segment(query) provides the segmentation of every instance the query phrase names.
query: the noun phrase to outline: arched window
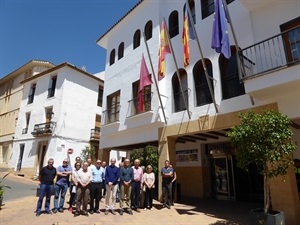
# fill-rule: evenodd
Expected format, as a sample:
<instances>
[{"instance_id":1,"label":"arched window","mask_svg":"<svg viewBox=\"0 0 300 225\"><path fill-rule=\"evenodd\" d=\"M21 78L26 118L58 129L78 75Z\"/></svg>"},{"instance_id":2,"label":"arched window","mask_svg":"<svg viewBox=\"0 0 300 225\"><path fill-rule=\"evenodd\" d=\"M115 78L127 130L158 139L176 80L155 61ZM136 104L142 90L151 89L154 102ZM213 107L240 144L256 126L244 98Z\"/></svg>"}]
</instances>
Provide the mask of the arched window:
<instances>
[{"instance_id":1,"label":"arched window","mask_svg":"<svg viewBox=\"0 0 300 225\"><path fill-rule=\"evenodd\" d=\"M214 0L201 0L201 5L202 19L203 19L214 13ZM226 0L226 3L229 4L235 0Z\"/></svg>"},{"instance_id":2,"label":"arched window","mask_svg":"<svg viewBox=\"0 0 300 225\"><path fill-rule=\"evenodd\" d=\"M169 16L169 34L170 38L172 38L179 34L179 28L178 15L178 11L174 10Z\"/></svg>"},{"instance_id":3,"label":"arched window","mask_svg":"<svg viewBox=\"0 0 300 225\"><path fill-rule=\"evenodd\" d=\"M140 46L140 43L141 33L139 29L137 30L136 31L133 38L133 49L134 49Z\"/></svg>"},{"instance_id":4,"label":"arched window","mask_svg":"<svg viewBox=\"0 0 300 225\"><path fill-rule=\"evenodd\" d=\"M219 64L221 75L221 82L223 99L227 99L241 95L245 94L244 86L242 82L241 82L239 78L237 60L236 51L234 47L231 47L231 56L229 59L225 58L223 54L220 55L219 60Z\"/></svg>"},{"instance_id":5,"label":"arched window","mask_svg":"<svg viewBox=\"0 0 300 225\"><path fill-rule=\"evenodd\" d=\"M196 100L196 106L200 106L212 103L212 96L211 96L208 84L204 70L203 65L201 60L195 64L195 65L193 69L194 82L195 86ZM208 74L212 89L214 90L213 78L212 67L211 61L208 59L204 59Z\"/></svg>"},{"instance_id":6,"label":"arched window","mask_svg":"<svg viewBox=\"0 0 300 225\"><path fill-rule=\"evenodd\" d=\"M196 17L195 8L195 4L194 0L189 0L188 3L189 1L189 6L193 20L194 24L196 24ZM185 10L186 4L184 4L183 12L183 16L185 14Z\"/></svg>"},{"instance_id":7,"label":"arched window","mask_svg":"<svg viewBox=\"0 0 300 225\"><path fill-rule=\"evenodd\" d=\"M151 39L152 37L152 26L153 28L152 23L152 21L150 20L146 23L144 31L146 39L147 40Z\"/></svg>"},{"instance_id":8,"label":"arched window","mask_svg":"<svg viewBox=\"0 0 300 225\"><path fill-rule=\"evenodd\" d=\"M123 59L124 53L124 42L121 42L118 48L118 59L119 61L122 57Z\"/></svg>"},{"instance_id":9,"label":"arched window","mask_svg":"<svg viewBox=\"0 0 300 225\"><path fill-rule=\"evenodd\" d=\"M182 91L181 90L179 81L176 71L174 74L172 78L173 95L174 101L174 110L175 112L179 112L185 110L186 110L185 102L188 104L188 91L187 78L187 74L185 70L183 69L179 69L180 79L182 87ZM184 97L185 99L185 101L184 102Z\"/></svg>"},{"instance_id":10,"label":"arched window","mask_svg":"<svg viewBox=\"0 0 300 225\"><path fill-rule=\"evenodd\" d=\"M110 54L110 62L109 60L110 64L110 65L114 64L115 60L115 49L113 49Z\"/></svg>"}]
</instances>

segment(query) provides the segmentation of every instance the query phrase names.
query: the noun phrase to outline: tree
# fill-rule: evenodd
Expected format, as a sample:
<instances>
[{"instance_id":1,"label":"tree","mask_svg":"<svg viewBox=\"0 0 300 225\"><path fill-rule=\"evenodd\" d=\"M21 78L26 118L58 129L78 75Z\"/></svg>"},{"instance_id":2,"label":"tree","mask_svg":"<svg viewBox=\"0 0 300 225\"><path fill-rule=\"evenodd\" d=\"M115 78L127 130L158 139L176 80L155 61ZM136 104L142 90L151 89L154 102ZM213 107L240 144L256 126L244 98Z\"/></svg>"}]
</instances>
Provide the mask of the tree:
<instances>
[{"instance_id":1,"label":"tree","mask_svg":"<svg viewBox=\"0 0 300 225\"><path fill-rule=\"evenodd\" d=\"M158 174L158 148L151 145L147 145L144 150L143 148L140 149L135 149L131 155L130 156L130 160L132 164L136 158L140 160L140 166L144 166L147 167L147 165L151 165L153 169L154 174Z\"/></svg>"},{"instance_id":2,"label":"tree","mask_svg":"<svg viewBox=\"0 0 300 225\"><path fill-rule=\"evenodd\" d=\"M87 161L88 157L89 158L93 159L91 160L95 159L95 150L94 146L85 146L85 149L82 149L81 156L81 158L83 162Z\"/></svg>"},{"instance_id":3,"label":"tree","mask_svg":"<svg viewBox=\"0 0 300 225\"><path fill-rule=\"evenodd\" d=\"M291 138L293 134L290 128L291 121L284 115L279 112L272 110L266 110L259 114L251 110L247 112L238 114L242 123L232 128L227 134L232 144L236 149L237 166L243 169L247 170L249 165L252 164L256 165L258 171L264 176L264 212L268 213L270 205L270 186L269 179L281 175L287 174L288 167L293 164L293 160L291 156L292 152L296 150L296 146Z\"/></svg>"}]
</instances>

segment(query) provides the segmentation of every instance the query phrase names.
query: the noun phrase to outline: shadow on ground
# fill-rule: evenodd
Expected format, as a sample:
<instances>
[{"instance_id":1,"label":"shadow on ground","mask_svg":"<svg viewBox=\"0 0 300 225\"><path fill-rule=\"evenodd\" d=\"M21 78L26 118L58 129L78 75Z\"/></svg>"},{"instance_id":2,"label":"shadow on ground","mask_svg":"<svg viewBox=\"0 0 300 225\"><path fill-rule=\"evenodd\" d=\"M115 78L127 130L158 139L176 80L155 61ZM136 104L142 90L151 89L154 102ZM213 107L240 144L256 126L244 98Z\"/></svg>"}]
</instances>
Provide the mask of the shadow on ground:
<instances>
[{"instance_id":1,"label":"shadow on ground","mask_svg":"<svg viewBox=\"0 0 300 225\"><path fill-rule=\"evenodd\" d=\"M207 199L191 199L187 198L182 200L179 202L188 205L187 209L176 209L179 214L191 215L197 215L197 213L202 213L206 215L211 217L220 218L220 220L210 225L247 225L249 222L249 212L254 209L262 207L262 204L254 202L247 202L229 201L225 200Z\"/></svg>"}]
</instances>

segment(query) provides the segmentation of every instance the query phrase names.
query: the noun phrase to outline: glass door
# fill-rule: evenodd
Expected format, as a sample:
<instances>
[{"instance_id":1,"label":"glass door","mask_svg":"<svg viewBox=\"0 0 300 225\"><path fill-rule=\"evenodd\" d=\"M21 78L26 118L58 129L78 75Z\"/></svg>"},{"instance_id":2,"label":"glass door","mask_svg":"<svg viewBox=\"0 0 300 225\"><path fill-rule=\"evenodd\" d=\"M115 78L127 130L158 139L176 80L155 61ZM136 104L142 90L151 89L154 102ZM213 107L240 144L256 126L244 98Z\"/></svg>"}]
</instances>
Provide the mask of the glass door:
<instances>
[{"instance_id":1,"label":"glass door","mask_svg":"<svg viewBox=\"0 0 300 225\"><path fill-rule=\"evenodd\" d=\"M219 199L235 199L234 179L233 168L232 158L231 154L226 156L217 156L213 158L212 159L212 190L214 196Z\"/></svg>"}]
</instances>

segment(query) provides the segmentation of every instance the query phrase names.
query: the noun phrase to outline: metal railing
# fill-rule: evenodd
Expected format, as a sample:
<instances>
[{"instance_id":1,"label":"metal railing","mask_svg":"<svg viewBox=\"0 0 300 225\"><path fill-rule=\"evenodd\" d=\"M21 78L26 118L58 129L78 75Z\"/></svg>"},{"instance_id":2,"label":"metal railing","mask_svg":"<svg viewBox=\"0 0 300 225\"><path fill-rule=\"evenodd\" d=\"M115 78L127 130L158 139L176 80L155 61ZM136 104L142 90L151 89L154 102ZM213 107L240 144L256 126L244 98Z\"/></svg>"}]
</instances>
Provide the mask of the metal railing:
<instances>
[{"instance_id":1,"label":"metal railing","mask_svg":"<svg viewBox=\"0 0 300 225\"><path fill-rule=\"evenodd\" d=\"M29 95L28 98L28 102L26 103L30 104L33 103L34 97L34 95Z\"/></svg>"},{"instance_id":2,"label":"metal railing","mask_svg":"<svg viewBox=\"0 0 300 225\"><path fill-rule=\"evenodd\" d=\"M90 138L92 140L99 140L100 138L100 132L101 128L100 127L96 127L93 129L91 129Z\"/></svg>"},{"instance_id":3,"label":"metal railing","mask_svg":"<svg viewBox=\"0 0 300 225\"><path fill-rule=\"evenodd\" d=\"M129 113L127 117L130 117L139 114L149 111L151 111L151 103L153 95L153 92L151 92L143 94L144 104L144 110L142 111L140 111L140 107L139 106L140 102L139 101L139 97L136 97L128 101L129 105Z\"/></svg>"},{"instance_id":4,"label":"metal railing","mask_svg":"<svg viewBox=\"0 0 300 225\"><path fill-rule=\"evenodd\" d=\"M54 130L54 128L56 124L55 122L46 122L48 123L35 124L33 132L30 133L34 136L48 135L52 135Z\"/></svg>"},{"instance_id":5,"label":"metal railing","mask_svg":"<svg viewBox=\"0 0 300 225\"><path fill-rule=\"evenodd\" d=\"M285 67L300 62L300 52L299 45L300 47L299 39L295 36L300 34L300 26L291 29L286 31L262 41L243 49L239 52L242 69L242 78L248 78L260 74Z\"/></svg>"},{"instance_id":6,"label":"metal railing","mask_svg":"<svg viewBox=\"0 0 300 225\"><path fill-rule=\"evenodd\" d=\"M49 88L48 90L48 94L47 98L53 97L55 93L55 89Z\"/></svg>"},{"instance_id":7,"label":"metal railing","mask_svg":"<svg viewBox=\"0 0 300 225\"><path fill-rule=\"evenodd\" d=\"M120 108L120 104L119 104L117 105L116 105L102 112L103 113L104 125L107 124L119 121Z\"/></svg>"}]
</instances>

